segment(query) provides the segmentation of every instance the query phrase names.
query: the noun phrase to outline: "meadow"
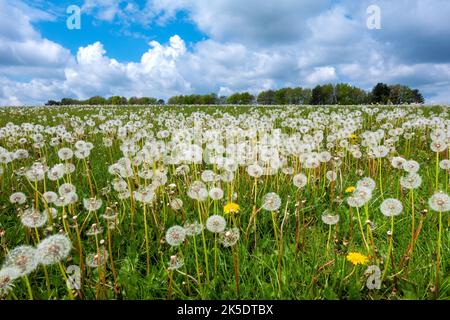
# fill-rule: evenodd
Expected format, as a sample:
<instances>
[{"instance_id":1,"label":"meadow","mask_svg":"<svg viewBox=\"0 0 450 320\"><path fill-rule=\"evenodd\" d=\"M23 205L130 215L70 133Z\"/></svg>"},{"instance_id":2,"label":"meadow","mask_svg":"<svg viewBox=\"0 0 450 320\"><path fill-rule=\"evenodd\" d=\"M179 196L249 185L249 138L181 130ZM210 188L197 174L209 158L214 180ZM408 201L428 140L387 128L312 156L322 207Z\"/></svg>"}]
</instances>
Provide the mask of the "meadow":
<instances>
[{"instance_id":1,"label":"meadow","mask_svg":"<svg viewBox=\"0 0 450 320\"><path fill-rule=\"evenodd\" d=\"M450 299L449 252L449 186L450 108L445 106L275 106L271 107L241 106L68 106L64 107L0 107L0 299L16 300L31 299L268 299Z\"/></svg>"}]
</instances>

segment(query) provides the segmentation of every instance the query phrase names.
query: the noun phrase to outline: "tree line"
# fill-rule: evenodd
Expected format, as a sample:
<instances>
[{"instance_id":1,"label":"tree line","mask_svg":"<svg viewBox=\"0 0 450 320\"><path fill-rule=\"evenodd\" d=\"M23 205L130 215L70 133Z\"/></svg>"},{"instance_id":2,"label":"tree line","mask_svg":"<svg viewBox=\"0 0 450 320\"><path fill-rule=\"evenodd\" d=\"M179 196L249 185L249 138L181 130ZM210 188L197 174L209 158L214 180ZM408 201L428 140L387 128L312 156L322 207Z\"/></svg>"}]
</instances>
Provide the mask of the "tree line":
<instances>
[{"instance_id":1,"label":"tree line","mask_svg":"<svg viewBox=\"0 0 450 320\"><path fill-rule=\"evenodd\" d=\"M128 98L120 96L114 96L107 98L100 96L94 96L85 100L81 100L70 98L64 98L59 101L54 100L50 100L45 104L50 106L63 105L127 105L125 104L134 105L161 105L165 104L164 100L151 97L132 97Z\"/></svg>"},{"instance_id":2,"label":"tree line","mask_svg":"<svg viewBox=\"0 0 450 320\"><path fill-rule=\"evenodd\" d=\"M318 85L312 89L299 87L293 88L283 88L276 90L269 90L263 91L255 96L248 92L235 93L229 96L219 96L215 93L200 95L201 94L183 95L179 95L168 98L167 105L222 105L226 104L241 105L249 105L253 104L266 105L286 105L290 104L317 105L336 105L383 104L421 104L425 102L424 98L418 89L412 89L407 86L398 84L390 85L379 83L370 91L366 91L360 88L344 83L330 84ZM132 97L128 99L124 97L116 96L108 98L104 98L100 96L95 96L85 100L79 100L68 98L64 98L59 101L49 100L46 105L121 105L125 104L138 105L165 105L165 100L149 97Z\"/></svg>"}]
</instances>

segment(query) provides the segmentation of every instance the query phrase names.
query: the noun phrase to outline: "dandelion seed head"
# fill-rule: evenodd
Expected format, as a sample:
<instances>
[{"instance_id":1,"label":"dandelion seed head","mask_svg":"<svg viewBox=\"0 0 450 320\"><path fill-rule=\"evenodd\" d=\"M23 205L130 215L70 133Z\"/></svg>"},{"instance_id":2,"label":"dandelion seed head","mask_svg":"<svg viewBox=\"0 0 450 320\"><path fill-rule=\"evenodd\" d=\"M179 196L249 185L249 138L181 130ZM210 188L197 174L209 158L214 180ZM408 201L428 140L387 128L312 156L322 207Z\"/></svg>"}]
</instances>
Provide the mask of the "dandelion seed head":
<instances>
[{"instance_id":1,"label":"dandelion seed head","mask_svg":"<svg viewBox=\"0 0 450 320\"><path fill-rule=\"evenodd\" d=\"M450 196L447 194L443 192L436 192L430 197L428 202L431 209L437 212L446 212L450 211Z\"/></svg>"},{"instance_id":2,"label":"dandelion seed head","mask_svg":"<svg viewBox=\"0 0 450 320\"><path fill-rule=\"evenodd\" d=\"M40 242L37 247L36 251L36 255L39 262L44 265L49 265L54 264L68 257L72 247L72 243L66 235L57 234L48 237Z\"/></svg>"},{"instance_id":3,"label":"dandelion seed head","mask_svg":"<svg viewBox=\"0 0 450 320\"><path fill-rule=\"evenodd\" d=\"M269 211L275 211L279 209L281 205L281 198L276 193L272 192L271 192L269 193L268 193L264 196L263 203L262 207L266 210Z\"/></svg>"},{"instance_id":4,"label":"dandelion seed head","mask_svg":"<svg viewBox=\"0 0 450 320\"><path fill-rule=\"evenodd\" d=\"M389 198L384 200L380 206L380 210L386 217L397 216L401 214L403 210L403 206L401 202L397 199L391 198Z\"/></svg>"},{"instance_id":5,"label":"dandelion seed head","mask_svg":"<svg viewBox=\"0 0 450 320\"><path fill-rule=\"evenodd\" d=\"M24 210L21 216L21 223L25 226L29 228L38 228L42 227L46 224L48 217L46 213L45 212L43 213L38 210L34 208L29 208L25 210Z\"/></svg>"},{"instance_id":6,"label":"dandelion seed head","mask_svg":"<svg viewBox=\"0 0 450 320\"><path fill-rule=\"evenodd\" d=\"M302 188L306 186L307 182L307 178L305 174L301 173L299 173L293 177L293 184L298 188Z\"/></svg>"},{"instance_id":7,"label":"dandelion seed head","mask_svg":"<svg viewBox=\"0 0 450 320\"><path fill-rule=\"evenodd\" d=\"M213 215L209 217L208 218L206 222L206 228L211 232L215 233L219 233L224 231L226 226L226 222L225 218L219 215Z\"/></svg>"},{"instance_id":8,"label":"dandelion seed head","mask_svg":"<svg viewBox=\"0 0 450 320\"><path fill-rule=\"evenodd\" d=\"M29 274L35 270L38 264L38 260L36 256L36 249L30 246L24 245L15 248L7 255L5 260L4 267L11 267L17 269L20 277L24 276Z\"/></svg>"},{"instance_id":9,"label":"dandelion seed head","mask_svg":"<svg viewBox=\"0 0 450 320\"><path fill-rule=\"evenodd\" d=\"M185 241L186 235L186 230L182 227L177 225L169 228L166 232L165 239L166 237L166 242L171 246L177 246L181 244Z\"/></svg>"}]
</instances>

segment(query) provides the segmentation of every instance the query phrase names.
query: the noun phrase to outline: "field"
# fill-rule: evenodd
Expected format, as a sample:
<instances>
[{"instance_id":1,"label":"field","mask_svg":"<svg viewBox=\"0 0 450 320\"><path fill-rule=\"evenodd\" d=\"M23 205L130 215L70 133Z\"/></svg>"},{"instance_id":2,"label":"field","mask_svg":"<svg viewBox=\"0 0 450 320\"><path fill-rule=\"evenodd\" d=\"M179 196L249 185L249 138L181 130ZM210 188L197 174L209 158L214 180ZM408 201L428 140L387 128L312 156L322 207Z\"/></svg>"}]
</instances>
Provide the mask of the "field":
<instances>
[{"instance_id":1,"label":"field","mask_svg":"<svg viewBox=\"0 0 450 320\"><path fill-rule=\"evenodd\" d=\"M450 299L449 254L449 181L450 111L449 107L389 106L320 107L300 106L265 107L214 106L192 107L75 106L71 107L0 108L0 299L365 299Z\"/></svg>"}]
</instances>

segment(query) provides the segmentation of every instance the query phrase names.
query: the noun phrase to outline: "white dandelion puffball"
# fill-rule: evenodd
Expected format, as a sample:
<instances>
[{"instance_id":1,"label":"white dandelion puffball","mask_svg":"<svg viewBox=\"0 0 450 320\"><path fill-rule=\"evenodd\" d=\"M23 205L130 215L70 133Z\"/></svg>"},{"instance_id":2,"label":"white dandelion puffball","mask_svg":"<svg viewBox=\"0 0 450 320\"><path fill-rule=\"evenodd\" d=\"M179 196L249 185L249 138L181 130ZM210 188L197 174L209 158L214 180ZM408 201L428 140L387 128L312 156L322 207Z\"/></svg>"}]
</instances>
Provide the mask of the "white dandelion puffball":
<instances>
[{"instance_id":1,"label":"white dandelion puffball","mask_svg":"<svg viewBox=\"0 0 450 320\"><path fill-rule=\"evenodd\" d=\"M279 209L281 205L281 199L276 193L272 192L270 192L264 196L263 203L262 207L266 210L269 211L275 211Z\"/></svg>"},{"instance_id":2,"label":"white dandelion puffball","mask_svg":"<svg viewBox=\"0 0 450 320\"><path fill-rule=\"evenodd\" d=\"M182 257L178 257L175 255L170 257L169 265L168 270L176 270L180 268L184 265L184 260Z\"/></svg>"},{"instance_id":3,"label":"white dandelion puffball","mask_svg":"<svg viewBox=\"0 0 450 320\"><path fill-rule=\"evenodd\" d=\"M449 159L445 159L441 161L440 161L439 165L441 169L450 171L450 161Z\"/></svg>"},{"instance_id":4,"label":"white dandelion puffball","mask_svg":"<svg viewBox=\"0 0 450 320\"><path fill-rule=\"evenodd\" d=\"M408 189L414 189L418 188L421 184L422 182L422 178L416 173L409 173L408 175L400 178L400 183L403 188Z\"/></svg>"},{"instance_id":5,"label":"white dandelion puffball","mask_svg":"<svg viewBox=\"0 0 450 320\"><path fill-rule=\"evenodd\" d=\"M44 265L49 265L54 264L66 258L69 254L72 248L72 244L68 237L60 234L56 234L48 237L40 242L37 247L36 251L36 255L39 262Z\"/></svg>"},{"instance_id":6,"label":"white dandelion puffball","mask_svg":"<svg viewBox=\"0 0 450 320\"><path fill-rule=\"evenodd\" d=\"M21 216L21 221L23 225L29 228L38 228L42 227L46 224L48 217L48 216L45 211L43 213L38 210L34 208L30 208L25 210Z\"/></svg>"},{"instance_id":7,"label":"white dandelion puffball","mask_svg":"<svg viewBox=\"0 0 450 320\"><path fill-rule=\"evenodd\" d=\"M403 168L406 172L411 173L416 173L420 168L420 166L418 162L413 160L408 160L410 161L405 161L404 165L403 163Z\"/></svg>"},{"instance_id":8,"label":"white dandelion puffball","mask_svg":"<svg viewBox=\"0 0 450 320\"><path fill-rule=\"evenodd\" d=\"M87 265L92 268L96 268L105 264L106 264L108 257L108 252L105 248L101 248L100 250L100 254L96 253L98 252L88 254L86 257L86 265Z\"/></svg>"},{"instance_id":9,"label":"white dandelion puffball","mask_svg":"<svg viewBox=\"0 0 450 320\"><path fill-rule=\"evenodd\" d=\"M401 202L397 199L391 198L389 198L384 200L380 206L380 209L383 214L387 217L396 216L401 214L403 210L403 206Z\"/></svg>"},{"instance_id":10,"label":"white dandelion puffball","mask_svg":"<svg viewBox=\"0 0 450 320\"><path fill-rule=\"evenodd\" d=\"M16 192L12 194L11 195L9 199L12 204L24 204L26 201L26 197L24 193L20 192Z\"/></svg>"},{"instance_id":11,"label":"white dandelion puffball","mask_svg":"<svg viewBox=\"0 0 450 320\"><path fill-rule=\"evenodd\" d=\"M12 289L14 280L20 277L19 271L17 268L11 267L5 267L0 270L0 296L8 294L8 292Z\"/></svg>"},{"instance_id":12,"label":"white dandelion puffball","mask_svg":"<svg viewBox=\"0 0 450 320\"><path fill-rule=\"evenodd\" d=\"M307 178L305 174L301 173L299 173L293 177L293 184L298 188L302 188L306 186L307 182Z\"/></svg>"},{"instance_id":13,"label":"white dandelion puffball","mask_svg":"<svg viewBox=\"0 0 450 320\"><path fill-rule=\"evenodd\" d=\"M183 201L179 198L176 198L170 201L170 207L174 210L176 211L182 209L183 205Z\"/></svg>"},{"instance_id":14,"label":"white dandelion puffball","mask_svg":"<svg viewBox=\"0 0 450 320\"><path fill-rule=\"evenodd\" d=\"M206 228L211 232L215 233L219 233L224 231L226 226L226 222L225 218L219 215L213 215L209 217L206 222Z\"/></svg>"},{"instance_id":15,"label":"white dandelion puffball","mask_svg":"<svg viewBox=\"0 0 450 320\"><path fill-rule=\"evenodd\" d=\"M83 199L83 204L86 210L91 211L97 211L102 205L102 201L103 200L94 198L91 198L87 199Z\"/></svg>"},{"instance_id":16,"label":"white dandelion puffball","mask_svg":"<svg viewBox=\"0 0 450 320\"><path fill-rule=\"evenodd\" d=\"M240 237L240 232L238 228L232 228L232 229L221 232L219 236L219 240L221 244L225 247L229 247L235 245L239 239Z\"/></svg>"},{"instance_id":17,"label":"white dandelion puffball","mask_svg":"<svg viewBox=\"0 0 450 320\"><path fill-rule=\"evenodd\" d=\"M339 214L333 215L327 212L323 214L321 218L324 223L328 225L334 225L338 223L340 218Z\"/></svg>"},{"instance_id":18,"label":"white dandelion puffball","mask_svg":"<svg viewBox=\"0 0 450 320\"><path fill-rule=\"evenodd\" d=\"M179 226L176 225L169 228L166 233L165 237L167 242L170 246L177 246L183 243L186 237L186 231L183 227Z\"/></svg>"},{"instance_id":19,"label":"white dandelion puffball","mask_svg":"<svg viewBox=\"0 0 450 320\"><path fill-rule=\"evenodd\" d=\"M185 223L183 227L184 227L187 236L194 236L199 235L202 231L204 226L196 221L192 223Z\"/></svg>"},{"instance_id":20,"label":"white dandelion puffball","mask_svg":"<svg viewBox=\"0 0 450 320\"><path fill-rule=\"evenodd\" d=\"M365 177L357 182L356 187L357 189L362 187L365 188L370 189L368 190L372 191L375 189L376 185L375 181L373 179L369 177Z\"/></svg>"},{"instance_id":21,"label":"white dandelion puffball","mask_svg":"<svg viewBox=\"0 0 450 320\"><path fill-rule=\"evenodd\" d=\"M257 164L252 164L248 166L246 170L249 175L254 178L258 178L262 176L263 172L263 168Z\"/></svg>"},{"instance_id":22,"label":"white dandelion puffball","mask_svg":"<svg viewBox=\"0 0 450 320\"><path fill-rule=\"evenodd\" d=\"M450 197L448 194L441 192L436 192L429 200L429 205L432 210L439 212L445 212L450 211Z\"/></svg>"},{"instance_id":23,"label":"white dandelion puffball","mask_svg":"<svg viewBox=\"0 0 450 320\"><path fill-rule=\"evenodd\" d=\"M353 196L351 196L347 198L347 202L350 207L358 208L362 207L365 203L365 202L362 198Z\"/></svg>"},{"instance_id":24,"label":"white dandelion puffball","mask_svg":"<svg viewBox=\"0 0 450 320\"><path fill-rule=\"evenodd\" d=\"M214 200L219 200L223 198L224 194L223 190L220 188L214 187L216 188L212 188L209 192L209 196Z\"/></svg>"},{"instance_id":25,"label":"white dandelion puffball","mask_svg":"<svg viewBox=\"0 0 450 320\"><path fill-rule=\"evenodd\" d=\"M58 156L62 161L68 160L72 158L74 154L72 150L69 148L61 148L58 152Z\"/></svg>"},{"instance_id":26,"label":"white dandelion puffball","mask_svg":"<svg viewBox=\"0 0 450 320\"><path fill-rule=\"evenodd\" d=\"M16 248L9 252L9 253L6 257L3 267L12 267L18 269L19 276L21 277L29 274L36 269L38 264L38 260L36 256L36 249L30 246L23 245Z\"/></svg>"},{"instance_id":27,"label":"white dandelion puffball","mask_svg":"<svg viewBox=\"0 0 450 320\"><path fill-rule=\"evenodd\" d=\"M55 202L58 198L58 194L52 191L48 191L43 194L43 197L47 203L47 204L51 204Z\"/></svg>"}]
</instances>

